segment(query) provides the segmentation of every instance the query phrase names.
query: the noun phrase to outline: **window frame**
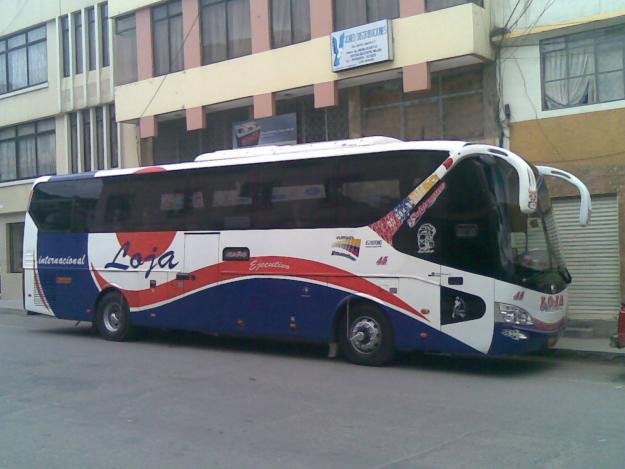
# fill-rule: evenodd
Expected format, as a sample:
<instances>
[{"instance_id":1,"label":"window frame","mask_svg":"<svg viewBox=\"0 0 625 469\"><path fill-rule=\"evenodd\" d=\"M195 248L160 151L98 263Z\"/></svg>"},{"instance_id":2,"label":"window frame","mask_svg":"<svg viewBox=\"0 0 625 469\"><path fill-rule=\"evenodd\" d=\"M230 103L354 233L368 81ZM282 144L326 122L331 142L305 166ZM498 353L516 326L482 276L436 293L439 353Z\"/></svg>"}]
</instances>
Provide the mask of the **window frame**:
<instances>
[{"instance_id":1,"label":"window frame","mask_svg":"<svg viewBox=\"0 0 625 469\"><path fill-rule=\"evenodd\" d=\"M608 71L600 72L598 64L599 60L598 46L611 43L616 44L625 42L625 27L620 25L571 34L564 35L539 41L540 70L541 82L541 107L542 111L554 111L571 108L601 104L625 100L625 46L623 46L621 51L622 59L622 68ZM547 101L546 84L565 81L584 76L592 76L596 95L596 100L592 102L567 104L557 107L547 107ZM578 75L570 75L569 63L571 47L571 43L585 36L587 40L592 41L593 57L593 73ZM600 76L611 73L615 73L621 71L623 86L623 97L612 99L602 100L599 85L599 80ZM566 54L566 71L562 78L548 80L545 79L545 66L548 53L558 50L563 50ZM612 39L610 40L603 40L604 34L614 32L620 33L620 41ZM558 41L562 41L563 45L562 49L554 49L546 50L549 46L557 43Z\"/></svg>"},{"instance_id":2,"label":"window frame","mask_svg":"<svg viewBox=\"0 0 625 469\"><path fill-rule=\"evenodd\" d=\"M183 19L182 10L182 0L170 0L170 1L151 8L152 43L153 45L153 70L154 76L160 76L184 70L184 25L181 29L182 38L181 39L181 47L179 51L175 52L172 51L171 31L172 27L172 20L179 17L182 24ZM167 32L166 45L168 53L168 62L166 70L157 70L158 63L156 55L157 51L156 44L157 40L156 33L156 25L165 22L167 26ZM159 9L166 9L166 15L164 18L154 19L154 12ZM173 69L173 60L180 55L180 69ZM180 5L180 12L172 13L170 11L171 7L176 3Z\"/></svg>"},{"instance_id":3,"label":"window frame","mask_svg":"<svg viewBox=\"0 0 625 469\"><path fill-rule=\"evenodd\" d=\"M3 128L0 130L4 131L13 130L13 137L0 137L0 142L8 142L13 141L15 144L14 161L16 178L4 180L0 180L0 184L9 182L34 179L38 177L56 174L56 169L54 173L39 174L39 137L44 136L55 135L56 133L54 118L50 118L40 120ZM33 138L34 139L35 151L35 162L36 174L33 176L28 176L20 177L19 172L19 167L18 163L20 159L20 142ZM35 130L32 133L20 135L20 128L24 128L33 125ZM52 128L48 130L39 130L39 127L45 122L53 122ZM56 166L56 159L55 161L55 168Z\"/></svg>"},{"instance_id":4,"label":"window frame","mask_svg":"<svg viewBox=\"0 0 625 469\"><path fill-rule=\"evenodd\" d=\"M252 37L251 30L251 9L250 0L246 0L250 14L250 39L249 52L236 56L231 53L230 46L230 31L228 17L228 3L236 0L200 0L200 28L201 36L200 43L202 50L202 65L206 65L225 61L252 54L252 48L251 41ZM223 4L225 9L224 36L226 48L225 58L212 61L208 61L204 52L204 37L206 29L206 26L202 20L204 9L208 9L220 4Z\"/></svg>"},{"instance_id":5,"label":"window frame","mask_svg":"<svg viewBox=\"0 0 625 469\"><path fill-rule=\"evenodd\" d=\"M24 230L25 222L15 222L13 223L7 223L7 238L8 244L7 249L8 255L8 259L7 273L23 273L23 248ZM20 233L15 233L15 229L22 232ZM14 258L15 254L18 254L18 259ZM15 247L17 247L17 252L13 252Z\"/></svg>"},{"instance_id":6,"label":"window frame","mask_svg":"<svg viewBox=\"0 0 625 469\"><path fill-rule=\"evenodd\" d=\"M4 61L5 69L5 75L4 79L6 84L6 91L0 91L0 96L40 85L48 82L48 65L47 42L47 24L43 23L18 33L0 38L0 44L3 44L2 52L0 52L0 60ZM11 88L9 80L10 72L9 63L9 53L25 48L26 54L26 85L18 88ZM36 46L42 43L46 43L45 52L45 80L36 82L31 82L31 77L32 73L30 65L30 56L29 51L30 47ZM43 37L38 39L32 40L28 39L30 33L39 29L43 29L44 33ZM20 36L24 36L24 43L13 47L9 47L10 40Z\"/></svg>"},{"instance_id":7,"label":"window frame","mask_svg":"<svg viewBox=\"0 0 625 469\"><path fill-rule=\"evenodd\" d=\"M277 0L270 0L270 13L271 19L270 23L271 29L271 45L273 49L284 47L291 45L297 44L311 40L310 10L309 9L308 22L308 35L307 39L295 41L294 37L293 18L294 20L293 11L293 0L285 0L289 2L289 24L290 38L288 44L276 45L276 38L274 32L274 24L273 20L274 2ZM309 0L304 0L308 4L309 6Z\"/></svg>"},{"instance_id":8,"label":"window frame","mask_svg":"<svg viewBox=\"0 0 625 469\"><path fill-rule=\"evenodd\" d=\"M381 20L382 19L372 20L371 16L370 5L369 0L364 0L365 6L365 13L364 11L365 22L358 24L339 29L337 26L337 5L339 0L335 0L333 3L333 30L336 31L348 29L361 26L372 22ZM388 1L392 1L396 3L397 16L384 19L392 20L401 17L400 6L400 0L386 0Z\"/></svg>"}]
</instances>

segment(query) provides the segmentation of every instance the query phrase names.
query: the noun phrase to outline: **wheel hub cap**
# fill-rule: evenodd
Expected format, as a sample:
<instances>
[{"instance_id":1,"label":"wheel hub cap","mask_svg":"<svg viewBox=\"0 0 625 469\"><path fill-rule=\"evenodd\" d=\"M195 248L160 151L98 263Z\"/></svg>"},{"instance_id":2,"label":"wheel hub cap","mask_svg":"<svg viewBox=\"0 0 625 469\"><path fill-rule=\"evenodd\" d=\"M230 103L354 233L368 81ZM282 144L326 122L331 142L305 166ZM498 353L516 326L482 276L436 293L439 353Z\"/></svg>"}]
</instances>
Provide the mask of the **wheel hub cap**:
<instances>
[{"instance_id":1,"label":"wheel hub cap","mask_svg":"<svg viewBox=\"0 0 625 469\"><path fill-rule=\"evenodd\" d=\"M373 319L369 317L361 317L354 322L350 330L349 340L353 347L359 352L365 354L369 354L375 352L380 347L382 339L381 330L379 324Z\"/></svg>"}]
</instances>

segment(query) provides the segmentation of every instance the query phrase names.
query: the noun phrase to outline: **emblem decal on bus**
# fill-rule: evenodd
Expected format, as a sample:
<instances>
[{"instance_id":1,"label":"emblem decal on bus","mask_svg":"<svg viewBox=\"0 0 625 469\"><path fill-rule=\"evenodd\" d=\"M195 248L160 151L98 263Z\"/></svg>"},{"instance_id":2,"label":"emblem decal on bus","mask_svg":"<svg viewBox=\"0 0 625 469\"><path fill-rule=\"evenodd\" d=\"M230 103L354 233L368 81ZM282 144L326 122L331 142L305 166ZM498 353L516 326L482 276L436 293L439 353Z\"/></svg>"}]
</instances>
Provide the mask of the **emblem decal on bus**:
<instances>
[{"instance_id":1,"label":"emblem decal on bus","mask_svg":"<svg viewBox=\"0 0 625 469\"><path fill-rule=\"evenodd\" d=\"M433 253L435 249L435 242L434 238L436 233L436 228L432 224L426 223L419 227L417 234L418 249L418 253Z\"/></svg>"},{"instance_id":2,"label":"emblem decal on bus","mask_svg":"<svg viewBox=\"0 0 625 469\"><path fill-rule=\"evenodd\" d=\"M426 200L420 205L417 208L409 217L407 223L410 228L414 228L419 220L429 208L435 204L438 198L446 188L445 182L442 182Z\"/></svg>"},{"instance_id":3,"label":"emblem decal on bus","mask_svg":"<svg viewBox=\"0 0 625 469\"><path fill-rule=\"evenodd\" d=\"M548 312L562 310L564 306L564 295L557 295L553 296L542 296L540 304L540 310Z\"/></svg>"},{"instance_id":4,"label":"emblem decal on bus","mask_svg":"<svg viewBox=\"0 0 625 469\"><path fill-rule=\"evenodd\" d=\"M332 250L331 255L334 256L335 255L348 258L354 262L359 256L361 243L361 239L354 238L353 236L337 236L336 241L332 245Z\"/></svg>"},{"instance_id":5,"label":"emblem decal on bus","mask_svg":"<svg viewBox=\"0 0 625 469\"><path fill-rule=\"evenodd\" d=\"M114 257L112 261L105 264L104 268L110 268L122 270L137 269L143 265L150 263L145 273L145 278L148 278L155 267L172 269L180 263L175 260L175 254L173 250L167 251L157 257L156 255L157 247L153 247L152 253L144 257L138 252L129 257L129 252L131 248L131 243L127 240L120 248Z\"/></svg>"}]
</instances>

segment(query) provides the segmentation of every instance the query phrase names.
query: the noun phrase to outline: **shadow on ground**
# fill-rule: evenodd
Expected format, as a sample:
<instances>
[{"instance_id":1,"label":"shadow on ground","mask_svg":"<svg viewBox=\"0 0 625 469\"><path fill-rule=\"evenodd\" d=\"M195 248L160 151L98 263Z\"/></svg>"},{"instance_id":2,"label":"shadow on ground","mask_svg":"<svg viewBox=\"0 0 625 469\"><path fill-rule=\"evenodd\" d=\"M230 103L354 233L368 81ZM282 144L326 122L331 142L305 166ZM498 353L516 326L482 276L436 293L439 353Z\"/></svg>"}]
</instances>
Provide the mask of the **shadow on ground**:
<instances>
[{"instance_id":1,"label":"shadow on ground","mask_svg":"<svg viewBox=\"0 0 625 469\"><path fill-rule=\"evenodd\" d=\"M175 330L147 329L140 330L133 342L170 347L184 347L246 354L250 353L316 360L327 360L328 349L326 345L313 344L289 341L216 336L193 332ZM544 372L559 366L559 358L548 354L498 358L436 354L428 354L417 352L399 353L393 365L395 369L440 371L489 376L517 376ZM83 323L77 326L47 328L41 327L31 330L32 333L90 338L100 340L89 324ZM344 357L334 361L328 360L329 363L346 364Z\"/></svg>"}]
</instances>

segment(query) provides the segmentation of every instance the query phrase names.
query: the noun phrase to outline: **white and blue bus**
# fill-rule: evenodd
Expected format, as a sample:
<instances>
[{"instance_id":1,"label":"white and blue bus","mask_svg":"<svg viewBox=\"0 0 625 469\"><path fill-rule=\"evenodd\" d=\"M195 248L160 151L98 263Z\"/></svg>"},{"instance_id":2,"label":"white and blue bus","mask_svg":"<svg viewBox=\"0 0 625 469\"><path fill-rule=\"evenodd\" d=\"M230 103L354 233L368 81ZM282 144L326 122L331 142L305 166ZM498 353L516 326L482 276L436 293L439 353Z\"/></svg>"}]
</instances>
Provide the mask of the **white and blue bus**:
<instances>
[{"instance_id":1,"label":"white and blue bus","mask_svg":"<svg viewBox=\"0 0 625 469\"><path fill-rule=\"evenodd\" d=\"M524 353L548 347L556 342L565 318L570 277L560 255L545 175L557 176L576 185L582 195L580 222L588 223L591 203L585 185L567 173L550 168L537 168L503 148L459 142L404 142L380 136L345 141L224 151L199 156L194 162L39 178L34 185L25 224L23 267L26 309L64 319L93 322L106 340L126 340L137 327L192 330L210 333L327 343L357 364L384 365L399 349L492 355Z\"/></svg>"}]
</instances>

